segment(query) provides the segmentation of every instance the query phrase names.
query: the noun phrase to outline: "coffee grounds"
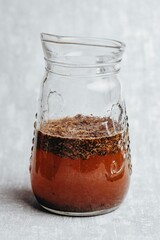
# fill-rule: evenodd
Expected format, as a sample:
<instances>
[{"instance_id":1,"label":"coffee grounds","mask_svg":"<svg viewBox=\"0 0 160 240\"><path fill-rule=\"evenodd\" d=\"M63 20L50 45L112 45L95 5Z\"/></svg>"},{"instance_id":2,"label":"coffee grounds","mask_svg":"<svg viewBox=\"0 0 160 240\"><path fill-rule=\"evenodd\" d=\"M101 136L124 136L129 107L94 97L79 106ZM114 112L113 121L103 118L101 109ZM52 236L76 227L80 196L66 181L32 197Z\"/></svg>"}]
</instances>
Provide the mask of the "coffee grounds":
<instances>
[{"instance_id":1,"label":"coffee grounds","mask_svg":"<svg viewBox=\"0 0 160 240\"><path fill-rule=\"evenodd\" d=\"M50 120L42 124L38 133L37 144L37 148L41 149L45 151L51 152L61 157L67 157L73 159L88 159L89 157L98 155L103 156L107 154L112 154L117 152L120 150L120 146L119 142L122 138L122 133L120 130L120 126L109 118L105 117L99 118L101 117L85 116L79 114L73 117L66 117L62 119L54 120Z\"/></svg>"}]
</instances>

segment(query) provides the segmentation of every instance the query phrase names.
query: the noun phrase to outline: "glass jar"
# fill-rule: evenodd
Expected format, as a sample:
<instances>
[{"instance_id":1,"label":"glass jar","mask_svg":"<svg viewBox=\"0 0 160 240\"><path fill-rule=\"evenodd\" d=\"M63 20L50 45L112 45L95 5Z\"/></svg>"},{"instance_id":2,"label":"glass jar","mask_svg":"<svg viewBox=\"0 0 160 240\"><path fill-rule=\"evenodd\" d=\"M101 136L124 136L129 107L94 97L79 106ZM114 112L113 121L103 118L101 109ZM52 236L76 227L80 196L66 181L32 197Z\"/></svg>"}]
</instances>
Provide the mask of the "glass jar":
<instances>
[{"instance_id":1,"label":"glass jar","mask_svg":"<svg viewBox=\"0 0 160 240\"><path fill-rule=\"evenodd\" d=\"M41 94L37 119L34 125L35 129L30 167L31 181L33 192L37 200L42 207L54 213L65 215L78 216L91 216L110 212L116 209L122 202L128 190L130 179L131 170L130 147L128 132L128 124L125 103L122 97L121 88L118 76L120 68L120 64L125 47L124 43L114 40L90 38L68 37L57 36L43 33L41 37L44 53L44 57L46 65L44 78L42 82Z\"/></svg>"}]
</instances>

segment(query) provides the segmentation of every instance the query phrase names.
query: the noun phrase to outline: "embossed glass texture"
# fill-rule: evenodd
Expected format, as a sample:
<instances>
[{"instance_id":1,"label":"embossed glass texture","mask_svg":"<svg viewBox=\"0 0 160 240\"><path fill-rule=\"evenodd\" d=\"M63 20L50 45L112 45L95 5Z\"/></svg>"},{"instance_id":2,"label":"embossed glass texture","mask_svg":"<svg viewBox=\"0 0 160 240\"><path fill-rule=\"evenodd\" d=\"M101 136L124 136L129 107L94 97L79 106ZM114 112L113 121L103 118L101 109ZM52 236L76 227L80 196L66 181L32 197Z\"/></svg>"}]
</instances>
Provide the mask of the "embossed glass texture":
<instances>
[{"instance_id":1,"label":"embossed glass texture","mask_svg":"<svg viewBox=\"0 0 160 240\"><path fill-rule=\"evenodd\" d=\"M121 89L118 73L120 69L120 64L125 47L123 43L115 40L71 37L64 37L47 34L41 34L41 39L44 52L45 66L45 74L42 82L38 113L36 118L30 167L31 181L33 192L37 200L42 207L54 213L65 215L78 216L88 216L106 213L114 210L119 207L126 195L129 186L131 171L131 165L130 144L128 130L128 118L126 114L126 108Z\"/></svg>"}]
</instances>

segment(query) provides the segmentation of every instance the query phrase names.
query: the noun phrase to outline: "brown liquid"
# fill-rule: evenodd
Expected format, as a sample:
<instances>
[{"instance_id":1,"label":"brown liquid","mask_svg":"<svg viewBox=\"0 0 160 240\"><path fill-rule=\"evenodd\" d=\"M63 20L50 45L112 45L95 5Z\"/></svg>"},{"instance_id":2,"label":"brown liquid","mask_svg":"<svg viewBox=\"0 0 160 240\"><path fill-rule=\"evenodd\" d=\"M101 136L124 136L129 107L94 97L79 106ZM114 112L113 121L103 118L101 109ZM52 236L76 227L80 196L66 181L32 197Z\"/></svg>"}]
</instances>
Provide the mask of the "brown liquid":
<instances>
[{"instance_id":1,"label":"brown liquid","mask_svg":"<svg viewBox=\"0 0 160 240\"><path fill-rule=\"evenodd\" d=\"M111 133L113 129L112 120L104 118L86 117L79 115L72 118L66 118L47 122L43 124L37 134L37 143L34 149L31 168L31 179L33 191L39 203L49 208L62 211L75 212L81 212L94 211L113 208L119 205L125 196L128 189L129 181L129 174L128 159L124 159L124 155L127 151L122 149L123 143L118 143L123 141L122 132L119 133L113 136L108 136L106 129L105 122L108 121L109 129Z\"/></svg>"}]
</instances>

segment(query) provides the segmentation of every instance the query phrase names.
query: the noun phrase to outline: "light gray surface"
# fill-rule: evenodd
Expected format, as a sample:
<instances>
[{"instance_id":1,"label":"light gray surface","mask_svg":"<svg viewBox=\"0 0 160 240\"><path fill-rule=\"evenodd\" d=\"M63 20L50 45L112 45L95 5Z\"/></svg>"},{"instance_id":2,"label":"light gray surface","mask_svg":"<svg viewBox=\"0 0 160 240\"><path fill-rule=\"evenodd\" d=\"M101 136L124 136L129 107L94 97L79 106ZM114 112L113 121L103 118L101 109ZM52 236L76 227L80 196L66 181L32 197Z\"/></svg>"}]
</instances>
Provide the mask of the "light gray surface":
<instances>
[{"instance_id":1,"label":"light gray surface","mask_svg":"<svg viewBox=\"0 0 160 240\"><path fill-rule=\"evenodd\" d=\"M83 0L79 1L73 0L50 0L42 1L0 0L0 108L1 112L0 117L0 240L17 239L31 239L35 240L39 239L70 240L80 239L117 240L160 240L160 234L160 104L160 82L159 78L160 70L160 26L160 0L136 0L132 1L126 0L117 1L107 0ZM126 41L127 47L122 66L121 77L129 115L133 170L131 186L127 197L123 205L116 211L110 214L91 218L71 218L52 215L40 210L31 192L28 168L33 127L34 116L37 106L37 99L44 70L43 56L39 36L39 32L47 32L56 34L106 37Z\"/></svg>"}]
</instances>

